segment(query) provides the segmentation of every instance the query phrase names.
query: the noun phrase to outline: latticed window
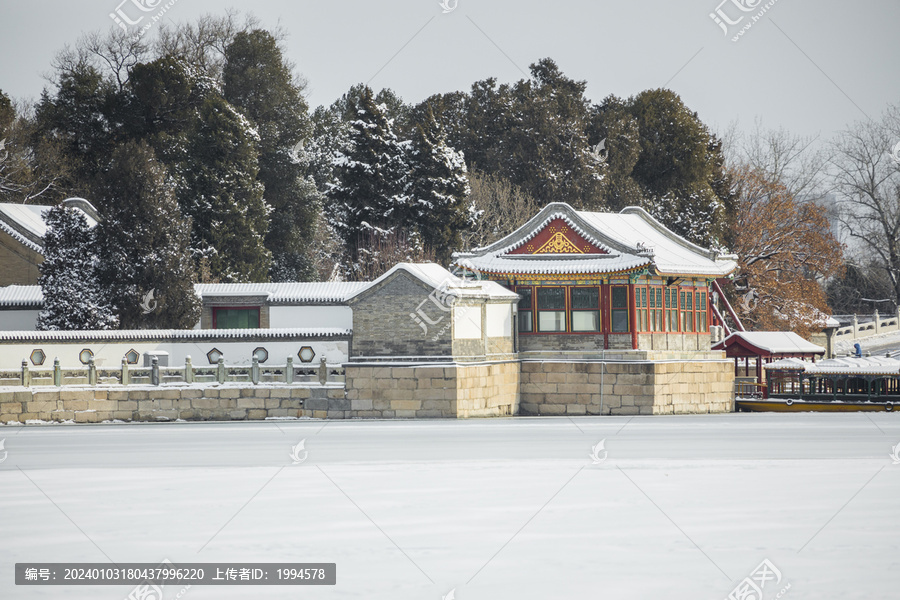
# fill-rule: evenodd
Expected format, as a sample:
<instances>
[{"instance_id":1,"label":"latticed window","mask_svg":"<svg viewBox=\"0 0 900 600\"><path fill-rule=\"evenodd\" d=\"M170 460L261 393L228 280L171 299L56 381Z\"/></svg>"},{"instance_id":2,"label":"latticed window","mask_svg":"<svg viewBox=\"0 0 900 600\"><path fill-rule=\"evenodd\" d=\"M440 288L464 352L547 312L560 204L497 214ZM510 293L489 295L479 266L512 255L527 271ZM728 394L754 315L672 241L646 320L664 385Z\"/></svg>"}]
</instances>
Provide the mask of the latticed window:
<instances>
[{"instance_id":1,"label":"latticed window","mask_svg":"<svg viewBox=\"0 0 900 600\"><path fill-rule=\"evenodd\" d=\"M707 296L707 292L695 292L695 299L696 305L695 307L697 315L697 330L703 332L708 331Z\"/></svg>"},{"instance_id":2,"label":"latticed window","mask_svg":"<svg viewBox=\"0 0 900 600\"><path fill-rule=\"evenodd\" d=\"M681 313L681 324L683 332L690 332L694 330L693 299L693 295L691 291L680 291Z\"/></svg>"},{"instance_id":3,"label":"latticed window","mask_svg":"<svg viewBox=\"0 0 900 600\"><path fill-rule=\"evenodd\" d=\"M601 323L599 306L599 288L595 287L573 287L571 290L571 320L573 332L595 332L600 331Z\"/></svg>"},{"instance_id":4,"label":"latticed window","mask_svg":"<svg viewBox=\"0 0 900 600\"><path fill-rule=\"evenodd\" d=\"M665 288L665 294L666 330L670 332L679 332L678 319L678 301L677 288Z\"/></svg>"},{"instance_id":5,"label":"latticed window","mask_svg":"<svg viewBox=\"0 0 900 600\"><path fill-rule=\"evenodd\" d=\"M615 333L629 332L628 303L628 288L624 286L614 286L611 290L611 331Z\"/></svg>"},{"instance_id":6,"label":"latticed window","mask_svg":"<svg viewBox=\"0 0 900 600\"><path fill-rule=\"evenodd\" d=\"M651 287L649 290L649 310L651 326L651 331L664 331L663 312L664 307L663 302L663 289L660 287Z\"/></svg>"},{"instance_id":7,"label":"latticed window","mask_svg":"<svg viewBox=\"0 0 900 600\"><path fill-rule=\"evenodd\" d=\"M648 288L644 287L635 288L636 315L637 319L637 331L650 331L649 327L650 319L648 313ZM652 295L654 289L650 288L650 294Z\"/></svg>"},{"instance_id":8,"label":"latticed window","mask_svg":"<svg viewBox=\"0 0 900 600\"><path fill-rule=\"evenodd\" d=\"M532 287L520 287L515 290L521 297L518 303L518 331L529 333L533 331L533 322Z\"/></svg>"},{"instance_id":9,"label":"latticed window","mask_svg":"<svg viewBox=\"0 0 900 600\"><path fill-rule=\"evenodd\" d=\"M566 331L566 310L565 287L537 287L537 306L538 328L538 332L562 332Z\"/></svg>"}]
</instances>

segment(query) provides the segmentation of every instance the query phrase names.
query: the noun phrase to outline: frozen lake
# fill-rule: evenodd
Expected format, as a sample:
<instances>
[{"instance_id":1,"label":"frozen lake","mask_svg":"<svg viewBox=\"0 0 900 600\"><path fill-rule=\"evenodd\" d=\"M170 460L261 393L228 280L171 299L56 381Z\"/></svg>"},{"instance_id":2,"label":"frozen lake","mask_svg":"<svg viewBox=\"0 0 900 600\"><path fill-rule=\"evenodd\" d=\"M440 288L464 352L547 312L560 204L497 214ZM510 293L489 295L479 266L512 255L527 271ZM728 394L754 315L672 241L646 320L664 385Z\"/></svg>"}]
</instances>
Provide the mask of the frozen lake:
<instances>
[{"instance_id":1,"label":"frozen lake","mask_svg":"<svg viewBox=\"0 0 900 600\"><path fill-rule=\"evenodd\" d=\"M746 414L650 417L521 418L460 421L315 421L17 426L0 426L7 456L0 466L0 598L124 599L132 587L18 587L13 584L14 562L160 562L336 562L336 587L191 587L180 598L441 599L454 589L455 600L583 598L723 599L765 559L780 571L780 580L767 580L763 598L900 598L900 465L891 459L892 447L900 444L900 414ZM292 447L305 439L306 460L292 465ZM169 585L165 598L175 598L182 590Z\"/></svg>"}]
</instances>

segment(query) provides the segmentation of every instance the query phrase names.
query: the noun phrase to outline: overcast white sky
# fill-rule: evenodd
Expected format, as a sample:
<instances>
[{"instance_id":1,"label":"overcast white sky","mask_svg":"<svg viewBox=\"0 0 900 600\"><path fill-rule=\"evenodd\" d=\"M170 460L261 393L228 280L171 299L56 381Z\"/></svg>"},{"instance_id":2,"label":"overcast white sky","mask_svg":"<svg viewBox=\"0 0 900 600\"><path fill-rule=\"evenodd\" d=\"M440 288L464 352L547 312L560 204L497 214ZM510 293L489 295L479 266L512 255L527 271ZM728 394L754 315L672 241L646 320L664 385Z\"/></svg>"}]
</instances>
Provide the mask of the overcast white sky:
<instances>
[{"instance_id":1,"label":"overcast white sky","mask_svg":"<svg viewBox=\"0 0 900 600\"><path fill-rule=\"evenodd\" d=\"M416 102L434 93L468 89L474 81L493 76L506 83L521 78L531 62L551 56L568 76L588 81L587 94L596 103L609 94L627 96L664 85L674 90L712 128L721 132L736 118L745 129L759 116L767 127L784 126L796 134L829 136L857 119L877 118L887 104L900 102L899 49L900 2L889 0L862 2L777 0L736 43L730 37L766 5L764 0L664 0L537 3L533 0L459 0L454 10L444 14L438 0L345 0L340 2L283 0L236 1L229 5L213 0L177 0L162 18L181 21L230 7L256 15L266 27L282 26L288 34L286 53L309 83L307 96L312 107L330 103L355 83L368 82L374 88L391 87L407 101ZM0 88L15 98L36 98L46 83L40 75L49 71L51 58L64 44L75 42L82 33L114 25L109 15L119 7L135 20L141 13L127 0L48 1L16 2L1 0L0 5ZM726 34L709 16L718 7L730 20L745 17ZM754 11L742 12L735 4L755 6Z\"/></svg>"}]
</instances>

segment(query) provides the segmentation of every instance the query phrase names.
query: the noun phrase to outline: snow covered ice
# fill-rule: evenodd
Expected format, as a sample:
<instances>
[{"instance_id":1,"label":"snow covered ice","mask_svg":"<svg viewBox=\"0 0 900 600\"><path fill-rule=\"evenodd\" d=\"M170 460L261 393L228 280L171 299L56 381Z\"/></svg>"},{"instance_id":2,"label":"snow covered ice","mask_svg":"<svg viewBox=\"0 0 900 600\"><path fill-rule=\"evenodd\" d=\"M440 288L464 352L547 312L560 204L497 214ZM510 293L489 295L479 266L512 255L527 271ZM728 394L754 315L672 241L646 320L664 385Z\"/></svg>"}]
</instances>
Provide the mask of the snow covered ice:
<instances>
[{"instance_id":1,"label":"snow covered ice","mask_svg":"<svg viewBox=\"0 0 900 600\"><path fill-rule=\"evenodd\" d=\"M317 587L265 586L254 587L192 586L181 598L309 598L440 599L454 589L457 600L482 599L612 598L723 599L766 558L777 567L783 578L764 587L767 600L790 584L783 598L897 598L900 588L900 466L889 456L900 441L900 419L894 414L815 414L803 413L643 417L522 418L460 421L317 421L19 426L0 427L8 457L0 466L0 598L124 599L132 586L16 587L11 573L15 562L120 562L335 562L338 585ZM308 459L292 465L291 449L304 439ZM167 600L182 588L168 586Z\"/></svg>"}]
</instances>

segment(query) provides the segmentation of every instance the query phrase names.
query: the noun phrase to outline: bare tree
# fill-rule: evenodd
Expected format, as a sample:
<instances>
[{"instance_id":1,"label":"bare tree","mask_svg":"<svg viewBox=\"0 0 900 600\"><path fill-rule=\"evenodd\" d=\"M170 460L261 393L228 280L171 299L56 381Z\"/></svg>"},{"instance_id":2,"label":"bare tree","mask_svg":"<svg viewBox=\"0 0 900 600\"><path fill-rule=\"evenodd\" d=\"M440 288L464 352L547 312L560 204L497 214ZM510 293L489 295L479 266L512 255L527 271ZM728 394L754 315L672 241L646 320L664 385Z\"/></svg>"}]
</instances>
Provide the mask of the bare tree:
<instances>
[{"instance_id":1,"label":"bare tree","mask_svg":"<svg viewBox=\"0 0 900 600\"><path fill-rule=\"evenodd\" d=\"M82 71L85 65L90 65L113 80L120 91L124 88L129 76L131 68L135 65L146 60L150 53L150 45L137 34L128 32L112 26L105 34L97 31L88 33L80 37L74 46L66 45L52 60L55 78ZM52 76L47 76L54 84L57 80Z\"/></svg>"},{"instance_id":2,"label":"bare tree","mask_svg":"<svg viewBox=\"0 0 900 600\"><path fill-rule=\"evenodd\" d=\"M155 45L156 54L160 56L177 56L217 81L221 81L222 71L224 66L226 49L234 40L238 33L251 31L259 26L259 20L251 15L246 15L241 21L239 12L233 9L226 9L222 15L203 14L195 23L188 22L172 25L163 23L160 27ZM280 42L284 35L280 30L269 31Z\"/></svg>"},{"instance_id":3,"label":"bare tree","mask_svg":"<svg viewBox=\"0 0 900 600\"><path fill-rule=\"evenodd\" d=\"M477 215L476 223L469 231L462 233L463 245L466 250L487 245L508 234L520 226L537 213L540 207L536 200L503 177L471 170L469 176L470 194L468 199Z\"/></svg>"},{"instance_id":4,"label":"bare tree","mask_svg":"<svg viewBox=\"0 0 900 600\"><path fill-rule=\"evenodd\" d=\"M829 312L825 294L820 284L824 280L841 274L843 270L842 247L833 236L823 208L813 202L797 200L784 185L769 180L770 174L745 167L730 173L737 192L737 214L733 225L740 270L734 281L735 290L739 293L751 292L757 301L745 301L738 304L741 320L759 330L792 330L803 336L823 326L823 316Z\"/></svg>"},{"instance_id":5,"label":"bare tree","mask_svg":"<svg viewBox=\"0 0 900 600\"><path fill-rule=\"evenodd\" d=\"M372 281L400 262L434 262L434 251L425 250L415 235L407 235L406 231L395 228L386 230L370 227L358 235L358 258L356 263L351 265L347 269L347 276L349 280L358 281Z\"/></svg>"},{"instance_id":6,"label":"bare tree","mask_svg":"<svg viewBox=\"0 0 900 600\"><path fill-rule=\"evenodd\" d=\"M862 257L885 273L890 282L895 301L900 302L900 103L888 107L880 121L862 121L840 134L833 144L835 155L833 162L835 187L841 195L842 211L841 218L849 237Z\"/></svg>"},{"instance_id":7,"label":"bare tree","mask_svg":"<svg viewBox=\"0 0 900 600\"><path fill-rule=\"evenodd\" d=\"M65 155L60 141L50 136L36 136L32 105L21 102L17 102L12 105L12 117L8 124L0 125L0 201L26 204L33 200L57 197L64 192L65 182L71 174L71 166Z\"/></svg>"},{"instance_id":8,"label":"bare tree","mask_svg":"<svg viewBox=\"0 0 900 600\"><path fill-rule=\"evenodd\" d=\"M723 137L729 168L736 169L746 167L757 173L762 174L771 182L783 185L788 193L798 200L819 200L825 192L826 170L829 158L829 148L817 146L819 136L802 136L791 133L783 127L776 129L766 129L758 117L751 132L744 134L740 133L736 123L731 124Z\"/></svg>"}]
</instances>

